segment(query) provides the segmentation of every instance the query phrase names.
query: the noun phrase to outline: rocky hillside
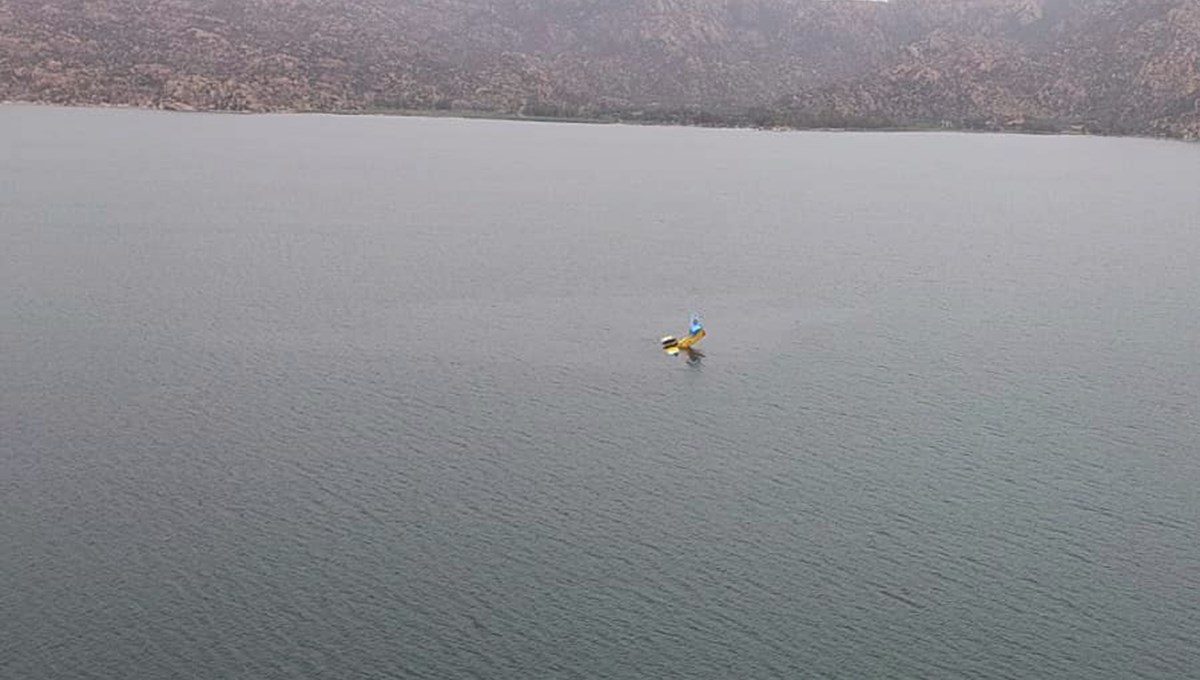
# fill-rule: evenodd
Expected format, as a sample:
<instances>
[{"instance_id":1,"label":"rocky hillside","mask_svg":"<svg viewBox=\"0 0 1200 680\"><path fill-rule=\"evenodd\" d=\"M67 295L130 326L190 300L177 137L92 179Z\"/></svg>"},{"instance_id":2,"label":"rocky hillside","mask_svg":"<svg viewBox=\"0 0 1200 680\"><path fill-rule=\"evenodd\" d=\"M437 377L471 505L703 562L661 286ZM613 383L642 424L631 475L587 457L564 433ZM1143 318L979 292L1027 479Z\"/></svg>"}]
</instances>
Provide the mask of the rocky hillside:
<instances>
[{"instance_id":1,"label":"rocky hillside","mask_svg":"<svg viewBox=\"0 0 1200 680\"><path fill-rule=\"evenodd\" d=\"M804 126L929 126L1084 130L1194 137L1200 135L1200 3L1195 0L895 0L885 3L856 0L0 0L0 99L190 109L355 111L389 109L434 109L539 116L600 116L688 122Z\"/></svg>"},{"instance_id":2,"label":"rocky hillside","mask_svg":"<svg viewBox=\"0 0 1200 680\"><path fill-rule=\"evenodd\" d=\"M1154 134L1195 138L1200 135L1200 2L1188 0L897 0L895 18L908 33L884 67L824 86L802 90L787 99L785 120L832 120L847 124L938 124L960 128L1077 129L1120 134Z\"/></svg>"}]
</instances>

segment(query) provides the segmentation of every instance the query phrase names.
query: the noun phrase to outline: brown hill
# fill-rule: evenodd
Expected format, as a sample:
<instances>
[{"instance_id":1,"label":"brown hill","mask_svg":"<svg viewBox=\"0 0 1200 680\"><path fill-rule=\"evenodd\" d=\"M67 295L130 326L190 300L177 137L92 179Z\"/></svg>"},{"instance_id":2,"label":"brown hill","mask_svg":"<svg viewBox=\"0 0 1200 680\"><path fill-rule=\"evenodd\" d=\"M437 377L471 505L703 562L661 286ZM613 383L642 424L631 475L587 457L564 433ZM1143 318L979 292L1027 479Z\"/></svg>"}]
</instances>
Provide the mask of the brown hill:
<instances>
[{"instance_id":1,"label":"brown hill","mask_svg":"<svg viewBox=\"0 0 1200 680\"><path fill-rule=\"evenodd\" d=\"M889 3L830 0L0 0L0 99L64 103L254 111L299 110L444 109L525 115L596 116L765 125L943 125L957 127L1052 129L1074 126L1098 132L1200 136L1200 4L1194 0L893 0Z\"/></svg>"},{"instance_id":2,"label":"brown hill","mask_svg":"<svg viewBox=\"0 0 1200 680\"><path fill-rule=\"evenodd\" d=\"M945 0L897 0L901 21L918 23L913 39L901 46L884 68L823 87L807 89L790 98L784 106L794 118L905 125L936 122L955 127L1054 129L1073 127L1107 133L1146 133L1195 138L1200 132L1200 3L1188 0L977 0L968 3Z\"/></svg>"}]
</instances>

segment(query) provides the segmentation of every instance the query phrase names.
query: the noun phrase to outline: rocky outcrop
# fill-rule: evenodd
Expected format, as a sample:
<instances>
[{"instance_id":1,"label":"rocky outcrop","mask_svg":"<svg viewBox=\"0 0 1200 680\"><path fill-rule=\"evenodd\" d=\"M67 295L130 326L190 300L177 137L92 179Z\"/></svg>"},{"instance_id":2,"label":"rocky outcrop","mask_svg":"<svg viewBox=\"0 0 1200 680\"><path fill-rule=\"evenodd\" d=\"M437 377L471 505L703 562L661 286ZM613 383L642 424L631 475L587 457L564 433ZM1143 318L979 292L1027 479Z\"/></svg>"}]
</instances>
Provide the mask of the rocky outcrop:
<instances>
[{"instance_id":1,"label":"rocky outcrop","mask_svg":"<svg viewBox=\"0 0 1200 680\"><path fill-rule=\"evenodd\" d=\"M112 104L179 109L258 111L342 111L432 109L546 116L603 116L684 122L808 126L935 126L1200 136L1200 4L1194 0L892 0L886 3L850 0L96 0L0 0L0 99L77 104Z\"/></svg>"}]
</instances>

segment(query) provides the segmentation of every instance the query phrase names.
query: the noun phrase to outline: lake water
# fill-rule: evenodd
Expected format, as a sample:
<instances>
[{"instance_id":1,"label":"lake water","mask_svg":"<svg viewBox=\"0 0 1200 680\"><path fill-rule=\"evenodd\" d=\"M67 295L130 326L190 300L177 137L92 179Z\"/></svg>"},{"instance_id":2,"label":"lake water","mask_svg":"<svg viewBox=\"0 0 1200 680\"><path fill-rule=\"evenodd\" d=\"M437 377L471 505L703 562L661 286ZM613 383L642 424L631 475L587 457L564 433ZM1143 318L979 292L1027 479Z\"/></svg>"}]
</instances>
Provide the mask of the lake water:
<instances>
[{"instance_id":1,"label":"lake water","mask_svg":"<svg viewBox=\"0 0 1200 680\"><path fill-rule=\"evenodd\" d=\"M405 118L199 115L0 106L0 676L7 678L855 678L1184 678L1200 668L1200 146L1140 140L947 134L782 133ZM658 337L685 331L689 310L705 315L707 356L697 365L663 355Z\"/></svg>"}]
</instances>

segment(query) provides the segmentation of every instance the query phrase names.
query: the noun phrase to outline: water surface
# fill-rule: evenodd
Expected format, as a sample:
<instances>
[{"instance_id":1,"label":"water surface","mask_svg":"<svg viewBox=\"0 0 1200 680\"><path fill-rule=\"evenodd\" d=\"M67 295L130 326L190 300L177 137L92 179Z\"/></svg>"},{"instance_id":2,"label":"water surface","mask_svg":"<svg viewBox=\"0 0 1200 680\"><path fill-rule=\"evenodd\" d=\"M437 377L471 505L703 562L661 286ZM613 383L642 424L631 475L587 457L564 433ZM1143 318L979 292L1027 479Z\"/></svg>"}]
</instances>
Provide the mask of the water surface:
<instances>
[{"instance_id":1,"label":"water surface","mask_svg":"<svg viewBox=\"0 0 1200 680\"><path fill-rule=\"evenodd\" d=\"M0 638L0 676L18 678L733 678L1181 678L1200 668L1200 361L1200 147L1138 140L941 134L790 133L368 117L191 115L3 106L0 110ZM697 366L661 355L658 336L684 331L690 309L705 314L707 357Z\"/></svg>"}]
</instances>

